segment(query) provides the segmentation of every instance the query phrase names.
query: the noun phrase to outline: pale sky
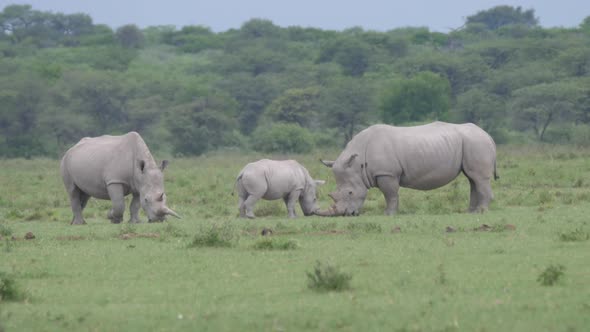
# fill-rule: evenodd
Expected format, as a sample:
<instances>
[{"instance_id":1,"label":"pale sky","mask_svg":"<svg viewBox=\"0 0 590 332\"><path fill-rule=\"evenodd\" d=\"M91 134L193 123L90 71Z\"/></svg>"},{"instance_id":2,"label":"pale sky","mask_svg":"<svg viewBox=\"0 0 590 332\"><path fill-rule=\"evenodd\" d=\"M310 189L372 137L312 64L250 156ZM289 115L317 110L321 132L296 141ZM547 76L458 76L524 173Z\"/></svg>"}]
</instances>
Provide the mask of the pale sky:
<instances>
[{"instance_id":1,"label":"pale sky","mask_svg":"<svg viewBox=\"0 0 590 332\"><path fill-rule=\"evenodd\" d=\"M86 13L92 17L95 24L106 24L114 28L127 24L135 24L142 28L149 26L166 25L174 25L178 27L189 25L200 25L208 27L217 32L225 31L232 28L240 28L243 23L253 18L269 19L276 25L283 27L291 26L312 27L328 30L341 30L352 27L359 26L367 30L385 31L401 27L427 26L433 31L447 32L463 25L466 17L497 5L521 6L524 10L533 8L543 27L577 27L585 17L590 16L590 0L562 0L558 1L538 0L517 1L513 0L498 1L476 0L409 0L405 1L387 0L235 0L55 0L0 0L0 10L10 4L31 4L34 9L68 14L77 13Z\"/></svg>"}]
</instances>

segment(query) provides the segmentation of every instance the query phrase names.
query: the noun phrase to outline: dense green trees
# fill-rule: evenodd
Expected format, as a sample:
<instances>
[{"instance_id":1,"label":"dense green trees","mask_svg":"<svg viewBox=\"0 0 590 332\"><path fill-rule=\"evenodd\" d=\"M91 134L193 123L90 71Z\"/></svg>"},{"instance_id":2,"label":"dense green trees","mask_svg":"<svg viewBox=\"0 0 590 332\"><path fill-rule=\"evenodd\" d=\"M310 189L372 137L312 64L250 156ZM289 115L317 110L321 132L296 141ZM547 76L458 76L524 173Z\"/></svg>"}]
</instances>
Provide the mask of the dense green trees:
<instances>
[{"instance_id":1,"label":"dense green trees","mask_svg":"<svg viewBox=\"0 0 590 332\"><path fill-rule=\"evenodd\" d=\"M154 150L180 155L197 155L223 147L251 148L269 152L305 152L316 146L345 144L355 133L372 123L383 122L399 125L436 120L476 123L492 134L498 142L531 141L590 144L590 16L579 23L577 28L541 28L533 9L498 5L467 17L465 26L449 33L432 32L423 27L407 27L384 32L368 31L355 27L340 32L294 26L282 28L265 19L251 19L239 28L217 33L204 26L158 26L141 29L132 24L115 28L95 24L87 14L64 14L39 11L28 5L9 5L0 11L0 157L59 156L68 146L85 136L139 131Z\"/></svg>"}]
</instances>

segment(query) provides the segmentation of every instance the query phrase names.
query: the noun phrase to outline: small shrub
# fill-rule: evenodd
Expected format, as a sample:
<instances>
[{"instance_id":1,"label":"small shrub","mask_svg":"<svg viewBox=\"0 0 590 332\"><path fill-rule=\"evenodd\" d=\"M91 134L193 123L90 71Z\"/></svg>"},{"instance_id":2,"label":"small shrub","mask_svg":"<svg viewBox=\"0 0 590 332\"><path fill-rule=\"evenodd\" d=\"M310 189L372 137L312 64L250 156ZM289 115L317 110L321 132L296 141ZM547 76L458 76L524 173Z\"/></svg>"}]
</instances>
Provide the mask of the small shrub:
<instances>
[{"instance_id":1,"label":"small shrub","mask_svg":"<svg viewBox=\"0 0 590 332\"><path fill-rule=\"evenodd\" d=\"M186 232L171 223L167 223L163 230L165 234L166 234L172 237L183 237L187 236Z\"/></svg>"},{"instance_id":2,"label":"small shrub","mask_svg":"<svg viewBox=\"0 0 590 332\"><path fill-rule=\"evenodd\" d=\"M5 272L0 272L0 302L7 301L18 301L24 298L23 292L19 290L17 285L13 277Z\"/></svg>"},{"instance_id":3,"label":"small shrub","mask_svg":"<svg viewBox=\"0 0 590 332\"><path fill-rule=\"evenodd\" d=\"M308 282L308 287L313 290L318 291L342 291L350 288L351 275L340 271L340 269L330 263L317 261L315 266L313 272L307 272Z\"/></svg>"},{"instance_id":4,"label":"small shrub","mask_svg":"<svg viewBox=\"0 0 590 332\"><path fill-rule=\"evenodd\" d=\"M347 225L347 229L350 231L362 232L369 233L382 233L382 229L381 225L373 222L351 222Z\"/></svg>"},{"instance_id":5,"label":"small shrub","mask_svg":"<svg viewBox=\"0 0 590 332\"><path fill-rule=\"evenodd\" d=\"M237 238L236 232L233 226L228 221L220 225L214 224L206 226L202 225L197 233L189 244L188 248L203 247L232 247Z\"/></svg>"},{"instance_id":6,"label":"small shrub","mask_svg":"<svg viewBox=\"0 0 590 332\"><path fill-rule=\"evenodd\" d=\"M559 234L559 237L561 241L569 242L584 241L590 239L590 233L586 232L581 229L575 229L575 230L568 232Z\"/></svg>"},{"instance_id":7,"label":"small shrub","mask_svg":"<svg viewBox=\"0 0 590 332\"><path fill-rule=\"evenodd\" d=\"M565 267L562 265L550 265L538 276L537 281L541 283L541 285L546 286L551 286L558 282L562 275L564 275Z\"/></svg>"},{"instance_id":8,"label":"small shrub","mask_svg":"<svg viewBox=\"0 0 590 332\"><path fill-rule=\"evenodd\" d=\"M11 236L13 232L12 231L9 227L3 224L0 224L0 235L4 237L8 237Z\"/></svg>"},{"instance_id":9,"label":"small shrub","mask_svg":"<svg viewBox=\"0 0 590 332\"><path fill-rule=\"evenodd\" d=\"M296 249L300 246L298 244L295 240L289 239L282 239L264 238L257 241L254 245L254 249L263 250L291 250Z\"/></svg>"}]
</instances>

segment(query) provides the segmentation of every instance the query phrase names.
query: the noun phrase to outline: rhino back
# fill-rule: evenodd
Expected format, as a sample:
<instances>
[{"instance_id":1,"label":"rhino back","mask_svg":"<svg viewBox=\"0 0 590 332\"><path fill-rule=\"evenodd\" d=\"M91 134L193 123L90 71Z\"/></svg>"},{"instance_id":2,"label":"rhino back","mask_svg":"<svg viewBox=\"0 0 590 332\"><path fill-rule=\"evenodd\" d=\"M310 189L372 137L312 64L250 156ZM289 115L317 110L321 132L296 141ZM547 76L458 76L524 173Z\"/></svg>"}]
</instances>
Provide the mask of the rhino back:
<instances>
[{"instance_id":1,"label":"rhino back","mask_svg":"<svg viewBox=\"0 0 590 332\"><path fill-rule=\"evenodd\" d=\"M411 188L425 190L437 188L450 182L461 172L463 151L462 150L463 138L458 125L441 122L437 122L426 125L409 127L397 127L382 125L376 127L370 139L367 150L367 170L371 178L383 175L399 177L401 186Z\"/></svg>"},{"instance_id":2,"label":"rhino back","mask_svg":"<svg viewBox=\"0 0 590 332\"><path fill-rule=\"evenodd\" d=\"M97 198L108 199L108 195L106 187L108 183L122 183L130 190L132 189L135 160L139 154L148 155L151 162L156 165L139 134L133 132L120 136L111 136L107 135L93 138L85 138L67 151L62 160L62 174L67 174L74 184L89 195Z\"/></svg>"}]
</instances>

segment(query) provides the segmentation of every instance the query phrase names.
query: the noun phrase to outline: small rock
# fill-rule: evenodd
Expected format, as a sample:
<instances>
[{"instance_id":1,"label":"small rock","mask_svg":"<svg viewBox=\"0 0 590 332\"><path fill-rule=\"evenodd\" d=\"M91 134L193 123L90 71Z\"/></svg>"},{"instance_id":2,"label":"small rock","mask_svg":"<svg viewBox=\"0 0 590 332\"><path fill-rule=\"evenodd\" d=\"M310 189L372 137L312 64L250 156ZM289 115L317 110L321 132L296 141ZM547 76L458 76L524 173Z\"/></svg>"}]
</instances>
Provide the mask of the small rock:
<instances>
[{"instance_id":1,"label":"small rock","mask_svg":"<svg viewBox=\"0 0 590 332\"><path fill-rule=\"evenodd\" d=\"M445 230L447 233L456 232L456 229L450 226L447 226Z\"/></svg>"},{"instance_id":2,"label":"small rock","mask_svg":"<svg viewBox=\"0 0 590 332\"><path fill-rule=\"evenodd\" d=\"M31 232L27 232L24 237L27 240L35 239L35 235Z\"/></svg>"},{"instance_id":3,"label":"small rock","mask_svg":"<svg viewBox=\"0 0 590 332\"><path fill-rule=\"evenodd\" d=\"M272 235L273 231L272 230L267 228L263 228L261 232L261 235L264 236Z\"/></svg>"},{"instance_id":4,"label":"small rock","mask_svg":"<svg viewBox=\"0 0 590 332\"><path fill-rule=\"evenodd\" d=\"M401 227L399 226L394 226L396 227L392 228L391 232L394 233L400 233L401 231Z\"/></svg>"}]
</instances>

